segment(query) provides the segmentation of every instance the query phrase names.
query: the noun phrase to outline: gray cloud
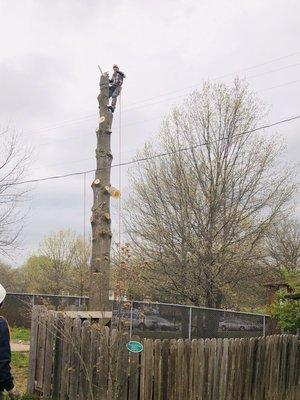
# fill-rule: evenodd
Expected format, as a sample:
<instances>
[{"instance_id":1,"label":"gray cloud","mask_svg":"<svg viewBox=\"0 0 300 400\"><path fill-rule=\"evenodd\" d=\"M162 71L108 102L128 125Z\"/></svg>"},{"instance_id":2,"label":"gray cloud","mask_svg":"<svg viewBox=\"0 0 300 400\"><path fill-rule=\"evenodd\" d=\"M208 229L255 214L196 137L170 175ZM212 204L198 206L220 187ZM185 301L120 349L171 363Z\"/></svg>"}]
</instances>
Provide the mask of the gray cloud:
<instances>
[{"instance_id":1,"label":"gray cloud","mask_svg":"<svg viewBox=\"0 0 300 400\"><path fill-rule=\"evenodd\" d=\"M122 95L122 160L130 159L138 147L157 133L162 118L169 110L172 104L180 103L191 90L200 86L204 79L224 76L222 80L230 82L236 74L247 77L250 85L271 108L269 120L274 121L300 112L298 97L300 82L286 84L300 79L300 52L299 41L299 2L291 0L288 6L279 0L255 1L230 0L226 2L187 0L171 1L121 0L103 1L72 0L47 2L2 0L0 4L0 124L11 122L35 148L34 159L27 178L38 177L94 168L95 129L97 123L98 63L106 70L116 61L127 74ZM44 234L57 229L71 227L82 233L83 179L79 177L66 180L41 183L33 186L31 208L24 231L24 247L17 259L19 263L36 246ZM287 161L298 162L300 121L275 128L269 132L285 138L287 145ZM116 113L112 138L114 162L118 162L118 115ZM278 61L245 71L245 69L285 55L291 55ZM128 192L127 168L122 168L122 184ZM112 171L112 183L118 186L118 170ZM91 190L88 184L88 203L91 203ZM140 100L154 98L146 102Z\"/></svg>"}]
</instances>

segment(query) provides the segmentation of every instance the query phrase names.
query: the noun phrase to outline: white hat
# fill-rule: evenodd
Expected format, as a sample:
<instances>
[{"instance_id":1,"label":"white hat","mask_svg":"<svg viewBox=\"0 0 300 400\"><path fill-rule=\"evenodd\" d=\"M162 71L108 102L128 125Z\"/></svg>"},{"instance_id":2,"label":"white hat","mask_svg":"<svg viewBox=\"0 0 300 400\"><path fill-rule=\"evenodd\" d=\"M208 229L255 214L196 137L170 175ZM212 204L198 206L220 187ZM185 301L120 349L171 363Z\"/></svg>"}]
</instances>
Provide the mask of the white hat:
<instances>
[{"instance_id":1,"label":"white hat","mask_svg":"<svg viewBox=\"0 0 300 400\"><path fill-rule=\"evenodd\" d=\"M6 296L6 291L2 285L0 283L0 304L3 302Z\"/></svg>"}]
</instances>

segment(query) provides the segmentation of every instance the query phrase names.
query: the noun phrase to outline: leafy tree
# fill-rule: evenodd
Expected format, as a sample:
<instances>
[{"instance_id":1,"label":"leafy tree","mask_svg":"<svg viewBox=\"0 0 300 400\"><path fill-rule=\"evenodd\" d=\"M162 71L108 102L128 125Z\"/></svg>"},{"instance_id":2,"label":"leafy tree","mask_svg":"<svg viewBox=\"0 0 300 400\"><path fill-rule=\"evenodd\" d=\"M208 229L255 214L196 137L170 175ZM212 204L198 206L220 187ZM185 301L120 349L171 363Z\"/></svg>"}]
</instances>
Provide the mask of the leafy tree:
<instances>
[{"instance_id":1,"label":"leafy tree","mask_svg":"<svg viewBox=\"0 0 300 400\"><path fill-rule=\"evenodd\" d=\"M51 265L51 261L48 257L44 256L36 255L32 255L34 256L29 257L24 266L20 270L21 275L26 288L26 291L30 293L48 293L51 289L49 285L49 281L47 276L47 272Z\"/></svg>"},{"instance_id":2,"label":"leafy tree","mask_svg":"<svg viewBox=\"0 0 300 400\"><path fill-rule=\"evenodd\" d=\"M35 255L31 256L27 261L22 270L24 281L27 282L28 291L56 294L67 294L86 295L88 290L89 274L88 262L89 254L89 246L85 244L81 236L70 230L63 230L51 234L45 237L42 241Z\"/></svg>"},{"instance_id":3,"label":"leafy tree","mask_svg":"<svg viewBox=\"0 0 300 400\"><path fill-rule=\"evenodd\" d=\"M283 332L288 333L296 333L297 328L300 328L300 301L286 298L287 292L282 290L277 293L275 302L270 306L270 312L272 316L276 319L279 326Z\"/></svg>"},{"instance_id":4,"label":"leafy tree","mask_svg":"<svg viewBox=\"0 0 300 400\"><path fill-rule=\"evenodd\" d=\"M291 180L291 171L283 166L278 167L278 160L283 150L277 140L268 140L265 135L255 131L263 122L265 114L263 105L244 83L236 80L233 86L206 83L201 91L194 92L182 107L175 108L165 120L157 139L152 143L148 143L138 156L146 160L133 168L131 175L131 192L127 206L127 229L134 253L149 263L148 284L157 295L168 297L174 301L214 307L232 303L235 295L241 292L242 288L256 287L255 281L261 281L268 276L269 269L263 262L266 256L265 237L278 215L289 209L289 202L294 192L294 186ZM156 157L157 151L166 153L165 157Z\"/></svg>"},{"instance_id":5,"label":"leafy tree","mask_svg":"<svg viewBox=\"0 0 300 400\"><path fill-rule=\"evenodd\" d=\"M266 262L273 270L277 272L277 275L287 278L286 274L290 274L290 276L300 270L300 223L296 220L285 215L280 215L272 226L267 235L266 240L267 253Z\"/></svg>"},{"instance_id":6,"label":"leafy tree","mask_svg":"<svg viewBox=\"0 0 300 400\"><path fill-rule=\"evenodd\" d=\"M16 292L17 292L19 288L18 281L18 270L2 262L0 262L0 283L5 287L7 291Z\"/></svg>"}]
</instances>

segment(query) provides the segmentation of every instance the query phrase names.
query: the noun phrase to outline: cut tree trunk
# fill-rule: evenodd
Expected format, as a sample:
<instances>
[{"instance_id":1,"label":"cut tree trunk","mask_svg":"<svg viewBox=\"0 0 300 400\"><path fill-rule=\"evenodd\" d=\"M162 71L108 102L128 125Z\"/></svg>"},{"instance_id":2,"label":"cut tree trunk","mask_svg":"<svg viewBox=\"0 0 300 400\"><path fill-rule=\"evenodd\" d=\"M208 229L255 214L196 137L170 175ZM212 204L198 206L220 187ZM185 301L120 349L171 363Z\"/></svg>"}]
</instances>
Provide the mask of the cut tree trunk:
<instances>
[{"instance_id":1,"label":"cut tree trunk","mask_svg":"<svg viewBox=\"0 0 300 400\"><path fill-rule=\"evenodd\" d=\"M97 144L96 153L97 169L95 173L95 178L92 184L93 194L93 203L91 220L92 230L91 278L89 310L98 310L105 311L110 309L109 300L110 255L111 241L112 234L111 231L110 206L110 195L107 190L110 186L111 163L113 158L111 151L111 136L112 114L107 108L109 100L109 78L108 74L102 74L100 80L100 93L98 97L100 118L99 122L99 126L96 132L97 136Z\"/></svg>"}]
</instances>

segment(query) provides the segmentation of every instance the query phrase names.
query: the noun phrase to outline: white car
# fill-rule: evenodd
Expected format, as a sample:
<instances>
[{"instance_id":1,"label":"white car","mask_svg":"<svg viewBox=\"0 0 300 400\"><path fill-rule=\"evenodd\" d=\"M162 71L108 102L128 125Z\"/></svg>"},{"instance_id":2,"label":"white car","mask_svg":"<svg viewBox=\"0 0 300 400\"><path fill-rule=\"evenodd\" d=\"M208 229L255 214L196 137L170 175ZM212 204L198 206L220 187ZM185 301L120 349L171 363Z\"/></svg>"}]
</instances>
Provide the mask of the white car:
<instances>
[{"instance_id":1,"label":"white car","mask_svg":"<svg viewBox=\"0 0 300 400\"><path fill-rule=\"evenodd\" d=\"M231 319L233 320L223 321L219 323L219 329L223 331L248 331L252 330L254 331L263 329L263 325L262 324L252 323L250 322L237 319Z\"/></svg>"}]
</instances>

